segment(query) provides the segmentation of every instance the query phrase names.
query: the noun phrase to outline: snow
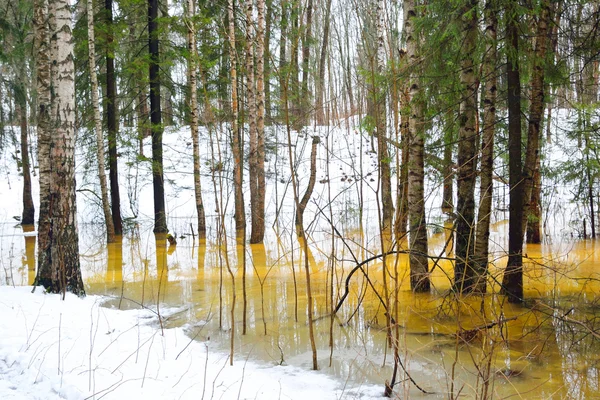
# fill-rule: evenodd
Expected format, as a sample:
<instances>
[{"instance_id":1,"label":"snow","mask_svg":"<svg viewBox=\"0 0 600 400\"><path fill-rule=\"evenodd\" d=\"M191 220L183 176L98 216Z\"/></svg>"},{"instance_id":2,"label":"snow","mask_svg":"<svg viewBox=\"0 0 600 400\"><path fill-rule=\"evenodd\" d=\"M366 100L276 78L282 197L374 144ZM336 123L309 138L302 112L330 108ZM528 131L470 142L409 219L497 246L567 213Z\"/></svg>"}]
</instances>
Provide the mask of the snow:
<instances>
[{"instance_id":1,"label":"snow","mask_svg":"<svg viewBox=\"0 0 600 400\"><path fill-rule=\"evenodd\" d=\"M229 356L216 348L209 340L199 341L191 339L182 328L160 329L156 313L148 309L120 311L102 307L103 297L91 296L81 299L69 294L62 300L60 295L45 294L41 287L32 294L32 287L0 286L0 361L0 399L125 399L129 398L160 399L296 399L372 398L381 396L382 387L366 386L347 390L342 383L320 373L294 367L266 365L247 360L237 360L233 366L229 366Z\"/></svg>"},{"instance_id":2,"label":"snow","mask_svg":"<svg viewBox=\"0 0 600 400\"><path fill-rule=\"evenodd\" d=\"M14 287L12 259L25 253L21 236L35 236L35 232L22 232L13 217L20 214L21 178L12 159L6 153L13 150L8 146L0 162L0 292L0 399L121 399L129 397L151 399L292 399L375 398L382 395L383 384L348 383L325 370L310 371L305 359L285 358L292 366L258 361L250 355L238 354L233 366L229 366L229 354L222 341L202 336L202 322L162 330L156 312L149 309L117 310L102 306L111 298L93 295L80 299L68 294L63 302L58 295L44 294L42 288ZM342 225L351 230L357 224L358 194L364 195L363 221L375 221L377 217L374 201L376 169L368 138L360 132L357 118L348 125L309 128L293 138L295 157L300 158L298 175L301 195L308 179L309 139L317 133L323 139L319 148L317 181L330 181L333 208ZM189 131L184 128L165 132L165 168L166 202L169 226L175 234L187 234L191 224L195 224ZM124 146L120 161L122 210L126 217L136 215L142 231L150 228L153 212L150 161L137 161L135 151ZM269 153L268 168L267 209L272 211L281 203L283 226L292 224L293 207L287 149L280 131L276 155ZM96 268L89 255L97 254L103 246L100 214L97 202L86 190L77 195L80 226L88 223L88 229L81 229L80 245L84 282L93 277ZM559 237L574 232L570 225L582 215L567 199L572 198L568 186L554 178L544 183L547 199L546 233ZM210 163L218 157L210 151L208 132L201 134L203 195L210 229L214 229L215 192L210 174ZM316 221L311 230L313 242L327 247L326 232L315 227L325 222L317 209L328 204L327 185L318 183L306 212L305 221ZM441 187L431 172L427 184L427 210L430 224L441 223L440 203ZM85 154L78 154L78 188L99 192L93 160L85 170ZM566 159L570 142L566 140L545 146L546 163L553 168ZM194 264L175 252L179 266L171 269L171 279L192 279ZM412 371L420 368L428 384L440 379L435 366L412 360ZM123 278L128 281L140 267L140 261L124 255ZM506 209L507 190L503 184L496 182L495 208ZM504 253L506 233L501 225L491 236L498 253ZM367 223L365 243L375 243L376 229ZM218 128L214 134L219 138L223 149L227 149L226 128ZM352 358L352 350L336 349L337 356ZM165 317L177 311L161 304L161 315ZM224 153L225 170L230 172L233 160ZM266 242L276 242L275 231L267 230ZM37 176L33 176L34 201L38 200ZM557 116L562 126L570 117L558 111ZM225 203L230 225L233 201ZM493 220L502 221L507 214L497 210ZM369 355L373 364L382 365L376 354ZM143 256L152 262L150 245ZM224 198L233 197L227 186ZM209 241L214 241L214 230L209 232ZM270 144L274 142L275 132L270 132ZM327 158L325 142L331 151ZM188 248L180 243L180 251ZM146 145L145 155L151 154Z\"/></svg>"}]
</instances>

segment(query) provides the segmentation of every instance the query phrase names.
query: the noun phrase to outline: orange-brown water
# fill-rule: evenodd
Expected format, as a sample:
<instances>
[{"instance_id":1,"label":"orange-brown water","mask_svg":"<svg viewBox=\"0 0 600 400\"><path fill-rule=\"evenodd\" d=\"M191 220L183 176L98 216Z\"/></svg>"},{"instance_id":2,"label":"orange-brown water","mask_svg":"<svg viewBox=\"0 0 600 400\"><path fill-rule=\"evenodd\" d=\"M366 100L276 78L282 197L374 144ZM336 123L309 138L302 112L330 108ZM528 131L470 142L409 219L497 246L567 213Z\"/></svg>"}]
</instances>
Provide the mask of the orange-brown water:
<instances>
[{"instance_id":1,"label":"orange-brown water","mask_svg":"<svg viewBox=\"0 0 600 400\"><path fill-rule=\"evenodd\" d=\"M165 327L184 326L192 339L217 341L228 352L233 327L235 363L249 358L273 365L284 363L310 369L312 364L307 319L305 259L308 263L314 300L315 333L320 371L336 376L344 384L383 383L392 376L393 352L386 339L385 302L394 320L393 338L398 338L400 357L413 379L434 397L447 398L450 390L464 398L480 398L486 393L493 398L600 398L600 350L594 318L600 309L595 297L599 291L597 242L588 240L526 247L525 286L527 301L523 306L510 305L499 295L477 296L458 300L448 294L453 265L442 259L432 273L433 288L432 294L413 294L409 289L406 255L387 256L387 301L377 296L385 297L382 261L378 260L364 266L373 288L359 270L350 281L349 294L334 319L329 316L344 292L346 278L355 265L353 257L362 260L378 252L378 239L368 240L357 232L347 232L349 247L325 234L310 242L307 258L298 239L288 234L269 235L265 245L237 245L230 239L226 255L215 238L199 243L190 237L180 238L177 247L172 247L162 238L133 229L119 243L102 246L91 228L82 227L81 261L88 293L108 296L106 307L133 308L143 306L157 310ZM31 284L35 274L35 237L25 237L23 242L12 251L1 250L12 258L10 279L16 284ZM396 392L402 395L433 397L419 392L400 370ZM447 236L442 232L430 238L431 253L445 256L444 247ZM498 245L490 272L499 281L505 263ZM235 314L231 319L233 288L228 265L235 278ZM243 331L244 270L246 299L246 335ZM492 278L489 291L497 292L497 285Z\"/></svg>"}]
</instances>

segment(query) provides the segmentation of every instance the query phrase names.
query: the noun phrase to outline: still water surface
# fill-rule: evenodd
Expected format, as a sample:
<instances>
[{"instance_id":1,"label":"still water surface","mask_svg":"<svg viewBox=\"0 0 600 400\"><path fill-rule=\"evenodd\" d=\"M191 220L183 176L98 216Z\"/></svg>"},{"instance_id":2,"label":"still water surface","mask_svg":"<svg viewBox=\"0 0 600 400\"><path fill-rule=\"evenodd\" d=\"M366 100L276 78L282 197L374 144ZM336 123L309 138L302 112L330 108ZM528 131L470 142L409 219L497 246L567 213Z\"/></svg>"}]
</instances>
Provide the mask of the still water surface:
<instances>
[{"instance_id":1,"label":"still water surface","mask_svg":"<svg viewBox=\"0 0 600 400\"><path fill-rule=\"evenodd\" d=\"M315 332L320 370L339 379L341 385L382 384L392 375L393 351L387 346L384 307L360 272L354 274L349 287L350 292L335 318L330 318L331 311L343 294L346 277L355 265L353 257L362 260L378 252L379 241L354 231L345 232L347 246L325 233L312 237L306 259L298 239L287 232L271 233L263 245L242 245L230 238L226 254L214 237L200 242L188 235L178 238L178 246L170 246L164 238L156 238L149 229L133 226L119 243L105 246L96 226L84 224L81 229L81 261L87 293L107 296L106 306L123 308L150 307L159 313L164 327L184 326L191 338L216 342L228 352L233 327L235 348L234 361L242 363L248 358L270 365L287 364L310 369L312 365L308 332L304 260L308 260L314 299ZM480 398L485 390L492 398L600 398L598 327L595 318L600 309L596 298L600 288L598 243L590 240L528 246L525 283L527 302L522 306L507 305L502 296L494 295L457 300L448 294L453 269L448 261L441 260L432 273L434 289L430 295L415 295L410 292L406 256L387 257L389 300L400 344L400 357L415 382L431 394L421 394L403 373L395 391L402 396L447 398L450 390L464 398ZM20 228L14 228L16 233L2 236L3 284L30 285L35 277L35 236L19 235ZM365 269L378 292L383 296L383 264L378 261L367 265ZM491 269L491 291L498 292L494 279L501 279L501 269L505 264L499 243ZM430 238L430 254L446 256L447 233L441 232ZM235 277L235 318L231 319L233 288L227 264ZM244 270L246 299L246 331L243 335ZM505 224L495 226L501 237ZM488 387L484 384L489 369Z\"/></svg>"}]
</instances>

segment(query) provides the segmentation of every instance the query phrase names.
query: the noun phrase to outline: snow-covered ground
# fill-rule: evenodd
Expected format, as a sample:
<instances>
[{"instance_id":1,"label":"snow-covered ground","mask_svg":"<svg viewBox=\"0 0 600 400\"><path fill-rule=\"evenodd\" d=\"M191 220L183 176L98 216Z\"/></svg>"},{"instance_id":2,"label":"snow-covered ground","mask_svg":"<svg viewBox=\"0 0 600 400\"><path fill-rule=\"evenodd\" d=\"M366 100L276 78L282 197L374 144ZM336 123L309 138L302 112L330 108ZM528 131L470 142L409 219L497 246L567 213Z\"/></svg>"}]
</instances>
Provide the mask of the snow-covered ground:
<instances>
[{"instance_id":1,"label":"snow-covered ground","mask_svg":"<svg viewBox=\"0 0 600 400\"><path fill-rule=\"evenodd\" d=\"M209 340L199 341L189 337L181 328L160 329L156 314L149 310L120 311L101 307L103 299L97 296L89 296L83 299L68 294L63 302L60 295L49 295L38 289L33 295L30 287L0 286L0 398L5 400L56 399L236 399L304 399L371 398L381 395L381 387L367 386L345 390L343 382L336 381L318 372L312 372L289 366L262 365L251 361L238 361L230 367L228 354L215 349Z\"/></svg>"},{"instance_id":2,"label":"snow-covered ground","mask_svg":"<svg viewBox=\"0 0 600 400\"><path fill-rule=\"evenodd\" d=\"M0 158L0 230L0 399L101 399L120 399L124 398L167 399L189 398L200 399L290 399L373 398L383 395L382 381L377 385L345 381L356 371L346 371L338 376L321 371L313 372L300 363L283 367L241 355L230 367L228 349L204 332L202 322L191 322L184 327L161 329L157 314L149 308L121 311L103 307L108 297L91 295L81 300L69 295L64 302L57 295L45 295L40 288L33 295L27 284L27 279L19 280L13 274L19 267L18 258L28 258L22 238L23 234L13 217L20 214L21 179L10 153L16 148L10 145ZM308 180L311 135L320 135L317 177L318 182L304 219L311 222L308 235L323 253L315 252L319 263L326 259L327 223L317 209L327 207L331 188L331 204L338 227L352 232L358 225L359 197L362 201L366 246L377 247L376 233L377 208L373 200L377 185L377 172L370 138L358 129L360 120L356 119L347 124L343 121L339 126L308 128L300 135L294 134L292 148L299 160L298 175L301 196ZM188 129L165 132L165 177L168 224L171 231L180 235L190 233L189 224L195 225L193 193L191 143ZM98 192L93 155L86 172L85 154L78 154L78 209L82 235L80 243L84 281L92 280L98 270L105 271L108 260L97 254L105 252L99 204L92 192ZM150 161L138 161L132 147L122 147L120 168L122 211L126 217L134 217L142 232L151 230L153 212ZM283 229L291 230L293 210L287 144L282 130L278 140L271 129L268 141L272 147L267 160L267 218L271 227L276 209L281 208L280 220ZM555 237L567 237L577 229L572 227L585 211L567 200L572 188L553 178L545 181L546 233ZM202 135L202 185L209 226L209 246L214 244L215 202L218 198L231 215L233 205L231 188L226 177L224 196L215 195L209 168L220 156L210 148L209 135L205 130ZM435 231L443 222L440 208L441 186L430 169L426 193L429 222ZM430 387L444 388L444 369L435 363L421 363L413 358L411 366L424 374L418 377ZM125 254L122 269L122 281L134 281L143 261L152 264L153 244L149 244L139 259ZM545 148L546 162L553 167L568 157L565 148L573 148L568 140L556 140ZM170 279L189 280L198 267L180 253L176 269L170 264ZM506 216L508 189L497 181L494 221L502 221ZM226 126L212 133L219 137L225 169L230 170L233 162L227 153ZM506 236L501 226L490 235L499 257L504 253ZM275 230L267 229L266 243L278 243ZM161 316L166 318L173 309L161 304ZM37 179L34 175L34 198L37 204ZM233 218L228 217L230 237ZM558 113L560 118L567 119L566 113ZM182 242L179 251L188 251ZM214 253L207 266L216 259ZM335 349L340 355L345 349Z\"/></svg>"}]
</instances>

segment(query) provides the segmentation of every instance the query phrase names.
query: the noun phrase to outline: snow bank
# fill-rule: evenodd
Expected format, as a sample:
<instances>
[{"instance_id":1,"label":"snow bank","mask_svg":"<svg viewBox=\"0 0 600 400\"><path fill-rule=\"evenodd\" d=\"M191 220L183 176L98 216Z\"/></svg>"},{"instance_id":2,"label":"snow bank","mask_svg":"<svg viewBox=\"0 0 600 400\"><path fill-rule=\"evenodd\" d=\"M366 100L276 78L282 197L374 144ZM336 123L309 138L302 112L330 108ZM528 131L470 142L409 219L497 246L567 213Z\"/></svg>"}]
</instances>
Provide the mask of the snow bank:
<instances>
[{"instance_id":1,"label":"snow bank","mask_svg":"<svg viewBox=\"0 0 600 400\"><path fill-rule=\"evenodd\" d=\"M210 341L201 342L190 339L181 328L161 330L157 316L151 309L120 311L101 307L104 297L90 296L82 300L68 293L64 302L59 295L44 294L40 287L32 295L30 287L16 287L0 286L0 293L0 379L0 398L5 399L222 399L324 399L366 397L371 398L381 396L382 388L371 386L345 391L343 384L316 372L285 366L262 365L239 359L230 367L228 355L216 350Z\"/></svg>"}]
</instances>

